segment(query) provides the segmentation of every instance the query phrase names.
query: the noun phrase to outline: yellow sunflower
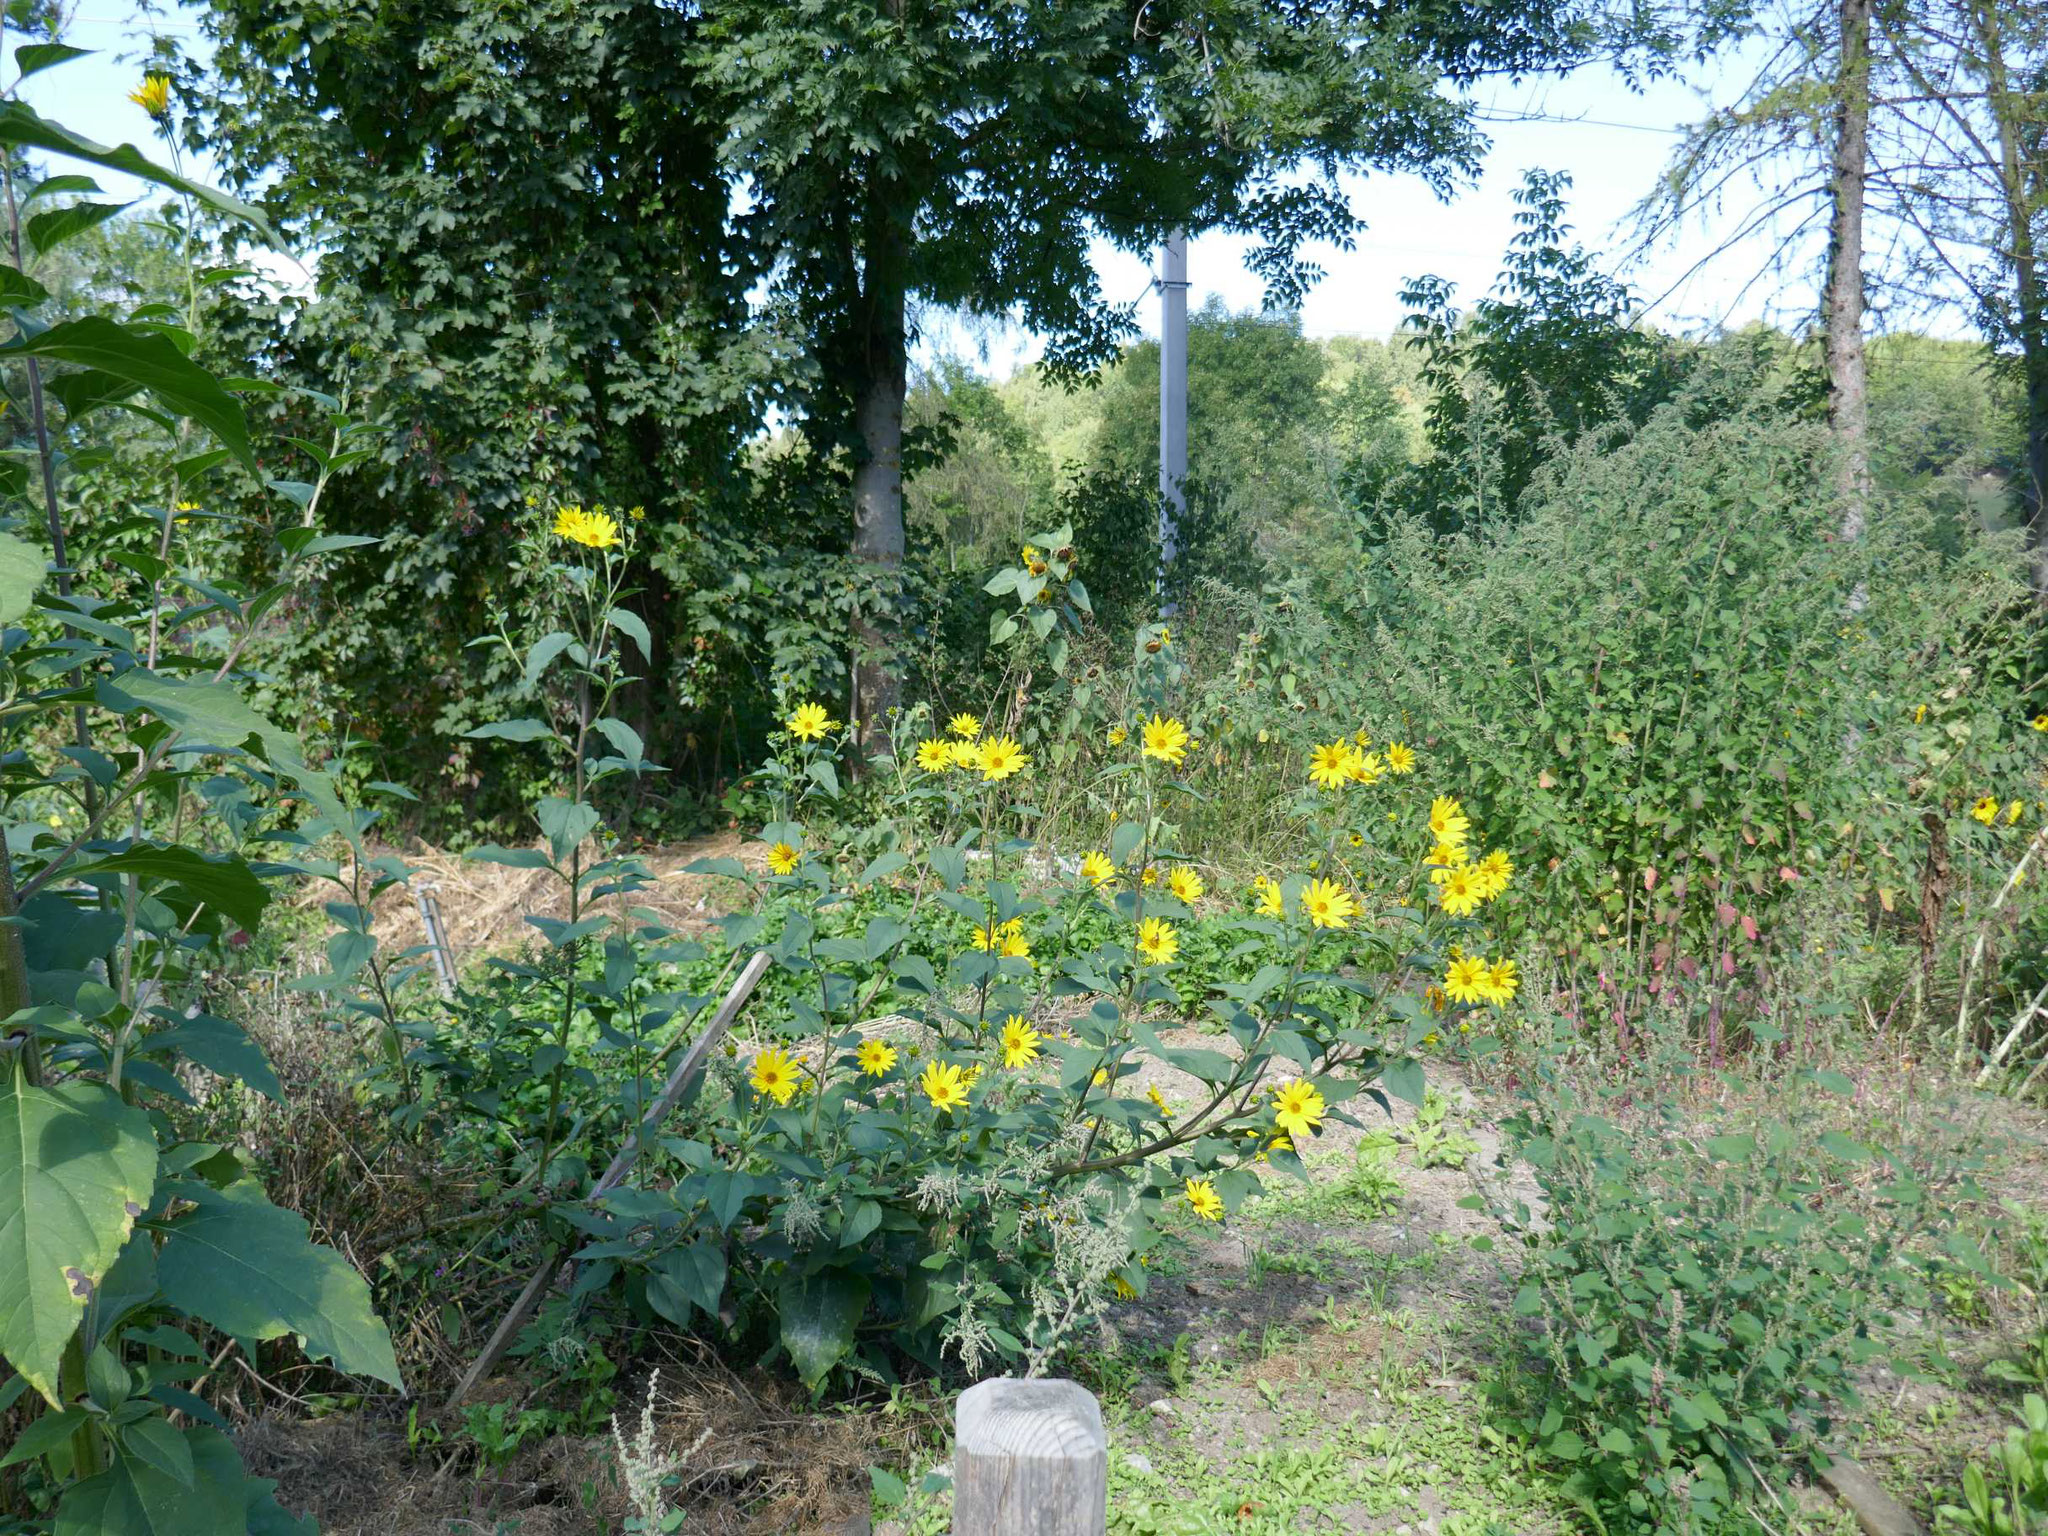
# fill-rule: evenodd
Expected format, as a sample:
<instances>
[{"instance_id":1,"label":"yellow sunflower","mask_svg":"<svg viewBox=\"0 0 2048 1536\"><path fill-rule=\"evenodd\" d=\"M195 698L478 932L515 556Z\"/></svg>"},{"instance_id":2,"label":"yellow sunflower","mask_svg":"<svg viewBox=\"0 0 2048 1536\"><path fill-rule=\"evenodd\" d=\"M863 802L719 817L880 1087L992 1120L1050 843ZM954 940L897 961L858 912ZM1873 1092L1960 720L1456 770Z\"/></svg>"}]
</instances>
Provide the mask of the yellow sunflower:
<instances>
[{"instance_id":1,"label":"yellow sunflower","mask_svg":"<svg viewBox=\"0 0 2048 1536\"><path fill-rule=\"evenodd\" d=\"M1080 874L1099 890L1115 879L1117 872L1116 867L1106 854L1099 851L1092 851L1083 856L1080 868Z\"/></svg>"},{"instance_id":2,"label":"yellow sunflower","mask_svg":"<svg viewBox=\"0 0 2048 1536\"><path fill-rule=\"evenodd\" d=\"M856 1054L857 1065L863 1075L878 1078L885 1076L897 1062L897 1051L886 1042L876 1039L863 1040Z\"/></svg>"},{"instance_id":3,"label":"yellow sunflower","mask_svg":"<svg viewBox=\"0 0 2048 1536\"><path fill-rule=\"evenodd\" d=\"M800 858L800 851L785 842L778 841L770 847L767 856L767 864L772 874L779 876L791 875L798 866Z\"/></svg>"},{"instance_id":4,"label":"yellow sunflower","mask_svg":"<svg viewBox=\"0 0 2048 1536\"><path fill-rule=\"evenodd\" d=\"M1185 1182L1185 1196L1189 1205L1197 1216L1204 1221L1219 1221L1223 1215L1224 1206L1211 1181L1206 1179L1188 1178Z\"/></svg>"},{"instance_id":5,"label":"yellow sunflower","mask_svg":"<svg viewBox=\"0 0 2048 1536\"><path fill-rule=\"evenodd\" d=\"M1152 917L1143 920L1138 929L1136 943L1139 954L1147 963L1163 965L1172 963L1178 952L1178 936L1171 924L1160 918Z\"/></svg>"},{"instance_id":6,"label":"yellow sunflower","mask_svg":"<svg viewBox=\"0 0 2048 1536\"><path fill-rule=\"evenodd\" d=\"M835 725L821 704L808 702L801 705L784 722L786 730L798 739L806 742L822 739Z\"/></svg>"},{"instance_id":7,"label":"yellow sunflower","mask_svg":"<svg viewBox=\"0 0 2048 1536\"><path fill-rule=\"evenodd\" d=\"M1441 884L1451 869L1466 866L1469 862L1468 850L1464 846L1439 842L1430 851L1425 861L1431 867L1431 879L1433 883Z\"/></svg>"},{"instance_id":8,"label":"yellow sunflower","mask_svg":"<svg viewBox=\"0 0 2048 1536\"><path fill-rule=\"evenodd\" d=\"M1507 889L1514 871L1512 862L1503 850L1495 849L1484 856L1475 867L1475 873L1481 885L1480 896L1485 900L1492 901Z\"/></svg>"},{"instance_id":9,"label":"yellow sunflower","mask_svg":"<svg viewBox=\"0 0 2048 1536\"><path fill-rule=\"evenodd\" d=\"M1994 822L2000 811L2000 804L1994 796L1986 795L1979 799L1972 808L1971 815L1985 825L1989 826Z\"/></svg>"},{"instance_id":10,"label":"yellow sunflower","mask_svg":"<svg viewBox=\"0 0 2048 1536\"><path fill-rule=\"evenodd\" d=\"M918 1081L918 1086L936 1109L945 1110L964 1108L968 1102L968 1083L960 1066L944 1064L935 1060L928 1064Z\"/></svg>"},{"instance_id":11,"label":"yellow sunflower","mask_svg":"<svg viewBox=\"0 0 2048 1536\"><path fill-rule=\"evenodd\" d=\"M1004 1067L1015 1068L1027 1066L1038 1058L1041 1036L1021 1015L1011 1014L1006 1020L1002 1028L1000 1039Z\"/></svg>"},{"instance_id":12,"label":"yellow sunflower","mask_svg":"<svg viewBox=\"0 0 2048 1536\"><path fill-rule=\"evenodd\" d=\"M934 738L922 742L917 749L916 764L919 769L928 772L943 772L953 767L955 762L952 745L941 739Z\"/></svg>"},{"instance_id":13,"label":"yellow sunflower","mask_svg":"<svg viewBox=\"0 0 2048 1536\"><path fill-rule=\"evenodd\" d=\"M1125 728L1119 724L1108 728L1106 735L1107 745L1112 748L1122 745L1127 739L1128 734Z\"/></svg>"},{"instance_id":14,"label":"yellow sunflower","mask_svg":"<svg viewBox=\"0 0 2048 1536\"><path fill-rule=\"evenodd\" d=\"M1386 764L1389 771L1399 776L1414 772L1416 765L1416 755L1409 747L1397 742L1388 743L1386 751Z\"/></svg>"},{"instance_id":15,"label":"yellow sunflower","mask_svg":"<svg viewBox=\"0 0 2048 1536\"><path fill-rule=\"evenodd\" d=\"M1318 1090L1310 1083L1298 1079L1276 1086L1274 1090L1275 1123L1292 1137L1315 1134L1326 1113L1326 1102Z\"/></svg>"},{"instance_id":16,"label":"yellow sunflower","mask_svg":"<svg viewBox=\"0 0 2048 1536\"><path fill-rule=\"evenodd\" d=\"M1432 800L1428 823L1430 830L1439 843L1462 845L1466 840L1470 827L1470 823L1457 798L1439 795Z\"/></svg>"},{"instance_id":17,"label":"yellow sunflower","mask_svg":"<svg viewBox=\"0 0 2048 1536\"><path fill-rule=\"evenodd\" d=\"M1189 735L1184 724L1177 719L1163 718L1156 713L1142 726L1142 756L1159 760L1178 767L1183 763L1189 743Z\"/></svg>"},{"instance_id":18,"label":"yellow sunflower","mask_svg":"<svg viewBox=\"0 0 2048 1536\"><path fill-rule=\"evenodd\" d=\"M1490 989L1489 969L1484 962L1474 957L1460 956L1451 962L1443 982L1443 990L1451 1001L1463 1003L1481 1003L1487 1001Z\"/></svg>"},{"instance_id":19,"label":"yellow sunflower","mask_svg":"<svg viewBox=\"0 0 2048 1536\"><path fill-rule=\"evenodd\" d=\"M792 1056L778 1048L766 1051L755 1057L749 1075L749 1081L758 1094L773 1098L778 1106L786 1106L801 1086L800 1070Z\"/></svg>"},{"instance_id":20,"label":"yellow sunflower","mask_svg":"<svg viewBox=\"0 0 2048 1536\"><path fill-rule=\"evenodd\" d=\"M1453 916L1467 916L1477 909L1481 899L1479 879L1469 867L1459 867L1447 871L1439 885L1439 899L1443 910Z\"/></svg>"},{"instance_id":21,"label":"yellow sunflower","mask_svg":"<svg viewBox=\"0 0 2048 1536\"><path fill-rule=\"evenodd\" d=\"M1172 895L1182 902L1192 904L1204 894L1206 887L1201 877L1193 869L1177 864L1167 876L1167 884Z\"/></svg>"},{"instance_id":22,"label":"yellow sunflower","mask_svg":"<svg viewBox=\"0 0 2048 1536\"><path fill-rule=\"evenodd\" d=\"M2031 727L2035 732L2048 733L2048 711L2036 715L2031 722Z\"/></svg>"},{"instance_id":23,"label":"yellow sunflower","mask_svg":"<svg viewBox=\"0 0 2048 1536\"><path fill-rule=\"evenodd\" d=\"M981 732L981 722L975 717L964 712L955 714L948 722L947 729L953 735L967 741L977 740Z\"/></svg>"},{"instance_id":24,"label":"yellow sunflower","mask_svg":"<svg viewBox=\"0 0 2048 1536\"><path fill-rule=\"evenodd\" d=\"M167 76L159 74L147 74L140 86L128 93L127 99L144 110L153 119L162 120L168 116L170 82Z\"/></svg>"},{"instance_id":25,"label":"yellow sunflower","mask_svg":"<svg viewBox=\"0 0 2048 1536\"><path fill-rule=\"evenodd\" d=\"M1329 879L1315 879L1301 893L1300 907L1313 926L1319 929L1344 929L1359 910L1355 897Z\"/></svg>"},{"instance_id":26,"label":"yellow sunflower","mask_svg":"<svg viewBox=\"0 0 2048 1536\"><path fill-rule=\"evenodd\" d=\"M1488 1000L1499 1005L1504 1005L1512 1000L1519 986L1516 962L1511 958L1503 958L1494 962L1486 970L1486 989Z\"/></svg>"},{"instance_id":27,"label":"yellow sunflower","mask_svg":"<svg viewBox=\"0 0 2048 1536\"><path fill-rule=\"evenodd\" d=\"M1254 888L1258 894L1256 909L1258 915L1275 918L1285 918L1285 912L1282 886L1277 880L1262 875L1254 877Z\"/></svg>"},{"instance_id":28,"label":"yellow sunflower","mask_svg":"<svg viewBox=\"0 0 2048 1536\"><path fill-rule=\"evenodd\" d=\"M1342 788L1351 779L1351 765L1356 749L1347 741L1339 741L1316 747L1311 756L1309 770L1311 781L1319 787L1334 790Z\"/></svg>"},{"instance_id":29,"label":"yellow sunflower","mask_svg":"<svg viewBox=\"0 0 2048 1536\"><path fill-rule=\"evenodd\" d=\"M1025 770L1029 765L1029 759L1014 739L1008 736L989 738L981 744L978 763L984 782L1001 782Z\"/></svg>"},{"instance_id":30,"label":"yellow sunflower","mask_svg":"<svg viewBox=\"0 0 2048 1536\"><path fill-rule=\"evenodd\" d=\"M585 511L580 505L561 506L551 529L556 536L593 549L606 550L620 547L619 525L614 519L600 511Z\"/></svg>"},{"instance_id":31,"label":"yellow sunflower","mask_svg":"<svg viewBox=\"0 0 2048 1536\"><path fill-rule=\"evenodd\" d=\"M1350 760L1349 775L1352 781L1367 786L1377 784L1384 775L1384 766L1378 754L1369 752L1361 753L1354 751Z\"/></svg>"}]
</instances>

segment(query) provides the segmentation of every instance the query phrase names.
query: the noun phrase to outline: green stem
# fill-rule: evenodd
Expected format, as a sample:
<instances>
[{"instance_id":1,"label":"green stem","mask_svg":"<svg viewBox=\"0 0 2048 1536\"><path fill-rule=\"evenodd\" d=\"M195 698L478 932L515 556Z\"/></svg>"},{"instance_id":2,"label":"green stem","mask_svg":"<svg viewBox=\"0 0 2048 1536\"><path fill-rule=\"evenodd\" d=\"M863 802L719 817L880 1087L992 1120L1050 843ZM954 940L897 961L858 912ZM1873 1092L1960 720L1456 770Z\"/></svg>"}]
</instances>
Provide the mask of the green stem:
<instances>
[{"instance_id":1,"label":"green stem","mask_svg":"<svg viewBox=\"0 0 2048 1536\"><path fill-rule=\"evenodd\" d=\"M60 1398L69 1405L87 1397L86 1363L82 1330L74 1333L64 1348L60 1365ZM71 1440L74 1480L81 1480L98 1474L104 1467L99 1431L89 1420L73 1433Z\"/></svg>"}]
</instances>

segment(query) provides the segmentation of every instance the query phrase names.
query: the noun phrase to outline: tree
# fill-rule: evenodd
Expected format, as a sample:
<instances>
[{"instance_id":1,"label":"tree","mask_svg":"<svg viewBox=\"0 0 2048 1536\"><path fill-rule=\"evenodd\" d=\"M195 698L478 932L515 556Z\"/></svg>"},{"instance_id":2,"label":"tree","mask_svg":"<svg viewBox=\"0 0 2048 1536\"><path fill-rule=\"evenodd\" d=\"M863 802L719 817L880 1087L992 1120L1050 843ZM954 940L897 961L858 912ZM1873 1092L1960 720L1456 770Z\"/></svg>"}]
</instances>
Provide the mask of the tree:
<instances>
[{"instance_id":1,"label":"tree","mask_svg":"<svg viewBox=\"0 0 2048 1536\"><path fill-rule=\"evenodd\" d=\"M1188 341L1189 486L1200 500L1221 499L1261 539L1280 534L1306 509L1327 499L1328 482L1323 474L1329 410L1322 387L1327 365L1322 349L1302 335L1298 314L1232 314L1213 296L1190 319ZM1157 475L1159 455L1160 348L1150 340L1130 346L1104 376L1099 390L1101 417L1091 462L1097 469L1132 479Z\"/></svg>"},{"instance_id":2,"label":"tree","mask_svg":"<svg viewBox=\"0 0 2048 1536\"><path fill-rule=\"evenodd\" d=\"M1844 506L1839 533L1847 540L1862 537L1869 480L1867 383L1863 329L1864 298L1863 231L1870 109L1871 0L1840 0L1834 132L1830 184L1831 224L1823 309L1830 420L1842 454L1838 488Z\"/></svg>"},{"instance_id":3,"label":"tree","mask_svg":"<svg viewBox=\"0 0 2048 1536\"><path fill-rule=\"evenodd\" d=\"M1996 356L2019 382L2027 438L2020 485L2031 534L2036 596L2048 603L2048 108L2048 20L2037 7L2002 7L1985 0L1932 0L1920 6L1880 12L1882 28L1910 88L1901 92L1896 106L1913 152L1877 172L1883 188L1916 238L1905 277L1929 307L1960 302L1983 331Z\"/></svg>"},{"instance_id":4,"label":"tree","mask_svg":"<svg viewBox=\"0 0 2048 1536\"><path fill-rule=\"evenodd\" d=\"M1811 0L1779 34L1737 100L1695 125L1674 155L1661 188L1638 212L1646 240L1675 236L1697 210L1718 206L1749 182L1762 188L1731 240L1700 258L1701 265L1757 231L1773 235L1766 271L1782 271L1806 261L1815 227L1825 218L1828 231L1823 306L1833 414L1844 449L1844 486L1866 474L1861 337L1866 301L1880 326L1908 316L1962 315L1978 325L1992 356L2019 376L2027 430L2026 463L2018 479L2033 537L2036 591L2048 600L2048 287L2048 121L2039 105L2048 86L2048 22L2038 6L2001 6L1993 0L1925 0L1872 6L1867 0ZM1845 496L1845 514L1854 515L1861 499Z\"/></svg>"},{"instance_id":5,"label":"tree","mask_svg":"<svg viewBox=\"0 0 2048 1536\"><path fill-rule=\"evenodd\" d=\"M322 596L326 616L283 661L324 678L337 727L367 738L391 778L441 770L466 788L496 783L492 746L446 743L521 682L467 643L508 595L503 551L533 492L550 484L565 500L646 507L653 573L637 599L653 650L634 716L654 757L676 763L738 697L761 691L767 642L740 656L734 635L755 625L732 608L767 597L764 569L845 541L773 464L765 472L746 448L803 353L747 301L762 273L754 252L726 229L731 190L717 155L722 123L683 65L699 24L683 10L619 0L544 0L508 9L444 0L395 8L218 0L202 17L216 47L181 75L192 137L318 258L316 290L274 302L248 290L233 343L280 378L358 401L389 430L379 466L349 482L326 510L330 529L384 539L380 560ZM396 674L414 680L400 697L380 682Z\"/></svg>"},{"instance_id":6,"label":"tree","mask_svg":"<svg viewBox=\"0 0 2048 1536\"><path fill-rule=\"evenodd\" d=\"M784 0L722 0L707 7L706 41L694 59L726 103L725 165L751 199L745 223L755 247L774 251L773 286L805 315L819 365L805 429L855 456L853 554L888 573L902 564L901 429L911 300L1012 316L1050 337L1050 363L1069 375L1107 358L1133 327L1130 307L1103 303L1088 257L1092 238L1145 251L1173 227L1244 230L1260 241L1253 258L1276 305L1291 305L1315 274L1300 253L1311 239L1346 240L1359 223L1337 184L1345 170L1412 168L1439 184L1473 164L1478 142L1467 108L1441 89L1485 74L1566 66L1604 41L1574 0L1392 5L1235 0L1204 8L1133 6L1126 0L1029 0L1001 5L865 0L793 7ZM883 614L866 614L856 672L856 717L871 731L896 697Z\"/></svg>"},{"instance_id":7,"label":"tree","mask_svg":"<svg viewBox=\"0 0 2048 1536\"><path fill-rule=\"evenodd\" d=\"M1414 280L1401 294L1412 309L1410 346L1420 352L1429 456L1397 490L1441 532L1513 517L1523 493L1558 441L1615 420L1640 424L1678 389L1687 361L1685 347L1638 324L1640 304L1630 287L1607 273L1582 246L1571 243L1564 199L1571 178L1564 174L1531 169L1515 194L1517 228L1493 291L1463 314L1453 304L1453 285L1433 275Z\"/></svg>"}]
</instances>

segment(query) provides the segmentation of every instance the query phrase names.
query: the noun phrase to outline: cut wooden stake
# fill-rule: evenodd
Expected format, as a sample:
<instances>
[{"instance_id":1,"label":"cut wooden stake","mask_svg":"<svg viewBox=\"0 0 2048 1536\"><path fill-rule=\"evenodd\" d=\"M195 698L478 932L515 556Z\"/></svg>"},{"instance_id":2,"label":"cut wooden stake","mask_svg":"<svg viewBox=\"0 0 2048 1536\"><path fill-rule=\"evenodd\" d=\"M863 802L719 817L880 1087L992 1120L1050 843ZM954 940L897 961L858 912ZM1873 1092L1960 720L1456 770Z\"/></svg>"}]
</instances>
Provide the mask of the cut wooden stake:
<instances>
[{"instance_id":1,"label":"cut wooden stake","mask_svg":"<svg viewBox=\"0 0 2048 1536\"><path fill-rule=\"evenodd\" d=\"M635 1132L612 1161L587 1198L595 1202L624 1181L696 1075L713 1046L724 1036L773 960L768 951L757 951L750 959L703 1032L675 1066ZM445 1401L445 1412L456 1410L502 1357L547 1292L567 1255L563 1245L550 1245L541 1264L492 1333L484 1347Z\"/></svg>"},{"instance_id":2,"label":"cut wooden stake","mask_svg":"<svg viewBox=\"0 0 2048 1536\"><path fill-rule=\"evenodd\" d=\"M1098 1402L1085 1388L1070 1380L1000 1378L978 1383L956 1401L953 1536L1101 1536L1106 1529L1107 1441Z\"/></svg>"}]
</instances>

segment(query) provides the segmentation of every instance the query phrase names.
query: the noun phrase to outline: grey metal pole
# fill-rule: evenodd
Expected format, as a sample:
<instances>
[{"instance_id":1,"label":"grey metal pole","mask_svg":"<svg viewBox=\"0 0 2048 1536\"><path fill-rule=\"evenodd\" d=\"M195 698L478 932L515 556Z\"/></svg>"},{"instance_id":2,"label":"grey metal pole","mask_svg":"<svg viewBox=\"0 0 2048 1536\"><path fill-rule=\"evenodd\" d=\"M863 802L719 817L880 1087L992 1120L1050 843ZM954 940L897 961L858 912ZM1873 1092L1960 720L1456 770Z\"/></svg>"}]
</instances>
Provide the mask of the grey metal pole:
<instances>
[{"instance_id":1,"label":"grey metal pole","mask_svg":"<svg viewBox=\"0 0 2048 1536\"><path fill-rule=\"evenodd\" d=\"M1163 592L1166 570L1178 553L1180 522L1186 508L1183 485L1187 472L1187 268L1185 231L1173 230L1164 243L1161 288L1160 498L1160 586Z\"/></svg>"}]
</instances>

